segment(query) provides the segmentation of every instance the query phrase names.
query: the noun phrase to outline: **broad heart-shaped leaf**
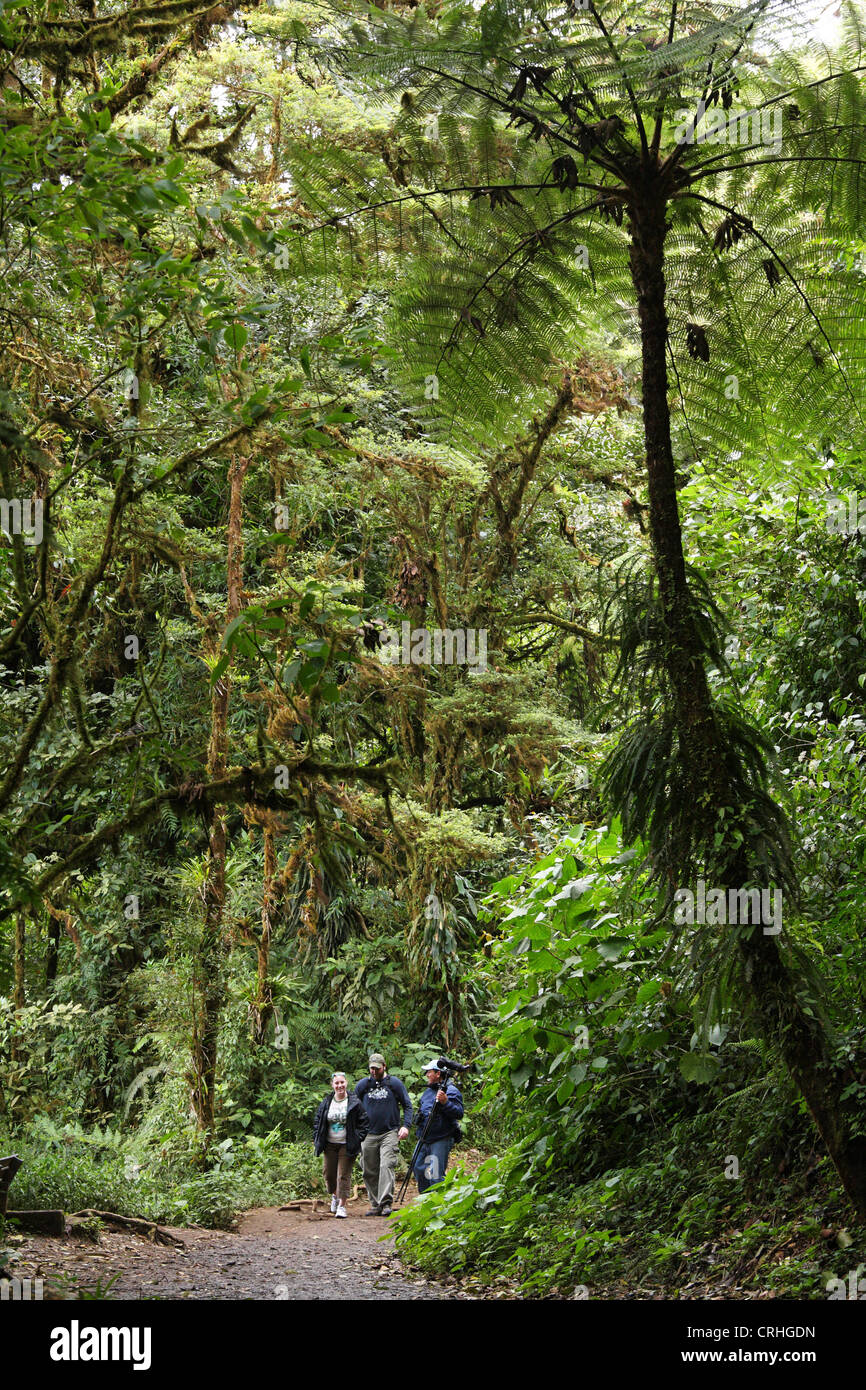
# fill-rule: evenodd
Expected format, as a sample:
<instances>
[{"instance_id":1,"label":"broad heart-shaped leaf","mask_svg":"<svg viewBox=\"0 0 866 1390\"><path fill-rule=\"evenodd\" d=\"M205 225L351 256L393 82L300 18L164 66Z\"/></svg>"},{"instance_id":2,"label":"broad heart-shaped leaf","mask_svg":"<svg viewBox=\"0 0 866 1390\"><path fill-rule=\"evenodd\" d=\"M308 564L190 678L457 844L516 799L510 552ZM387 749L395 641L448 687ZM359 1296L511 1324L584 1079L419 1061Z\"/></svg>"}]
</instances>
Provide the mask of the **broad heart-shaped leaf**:
<instances>
[{"instance_id":1,"label":"broad heart-shaped leaf","mask_svg":"<svg viewBox=\"0 0 866 1390\"><path fill-rule=\"evenodd\" d=\"M248 339L248 331L241 323L235 323L228 326L224 331L223 336L227 346L237 352L245 345Z\"/></svg>"},{"instance_id":2,"label":"broad heart-shaped leaf","mask_svg":"<svg viewBox=\"0 0 866 1390\"><path fill-rule=\"evenodd\" d=\"M535 920L528 922L524 921L521 925L522 933L533 943L550 941L551 931L550 923L539 914Z\"/></svg>"},{"instance_id":3,"label":"broad heart-shaped leaf","mask_svg":"<svg viewBox=\"0 0 866 1390\"><path fill-rule=\"evenodd\" d=\"M584 877L572 880L549 900L551 904L557 903L563 900L578 899L596 884L598 876L593 874Z\"/></svg>"},{"instance_id":4,"label":"broad heart-shaped leaf","mask_svg":"<svg viewBox=\"0 0 866 1390\"><path fill-rule=\"evenodd\" d=\"M566 1076L560 1084L557 1090L556 1095L557 1102L561 1107L569 1100L575 1089L575 1082Z\"/></svg>"},{"instance_id":5,"label":"broad heart-shaped leaf","mask_svg":"<svg viewBox=\"0 0 866 1390\"><path fill-rule=\"evenodd\" d=\"M716 1056L711 1054L695 1053L687 1053L680 1057L680 1072L686 1080L701 1084L705 1084L714 1080L719 1070L720 1064Z\"/></svg>"},{"instance_id":6,"label":"broad heart-shaped leaf","mask_svg":"<svg viewBox=\"0 0 866 1390\"><path fill-rule=\"evenodd\" d=\"M529 1017L537 1017L548 1003L561 1001L562 995L556 992L547 992L532 999L524 1006L522 1012Z\"/></svg>"},{"instance_id":7,"label":"broad heart-shaped leaf","mask_svg":"<svg viewBox=\"0 0 866 1390\"><path fill-rule=\"evenodd\" d=\"M636 994L636 1001L639 1005L647 1002L660 992L662 983L660 980L650 980L641 985Z\"/></svg>"},{"instance_id":8,"label":"broad heart-shaped leaf","mask_svg":"<svg viewBox=\"0 0 866 1390\"><path fill-rule=\"evenodd\" d=\"M573 854L567 854L563 861L559 877L559 881L564 884L569 883L584 866Z\"/></svg>"},{"instance_id":9,"label":"broad heart-shaped leaf","mask_svg":"<svg viewBox=\"0 0 866 1390\"><path fill-rule=\"evenodd\" d=\"M600 956L607 961L614 961L634 944L629 938L613 937L599 943L596 948Z\"/></svg>"},{"instance_id":10,"label":"broad heart-shaped leaf","mask_svg":"<svg viewBox=\"0 0 866 1390\"><path fill-rule=\"evenodd\" d=\"M298 682L304 691L309 693L318 680L324 666L324 659L320 656L313 656L302 665L298 678Z\"/></svg>"}]
</instances>

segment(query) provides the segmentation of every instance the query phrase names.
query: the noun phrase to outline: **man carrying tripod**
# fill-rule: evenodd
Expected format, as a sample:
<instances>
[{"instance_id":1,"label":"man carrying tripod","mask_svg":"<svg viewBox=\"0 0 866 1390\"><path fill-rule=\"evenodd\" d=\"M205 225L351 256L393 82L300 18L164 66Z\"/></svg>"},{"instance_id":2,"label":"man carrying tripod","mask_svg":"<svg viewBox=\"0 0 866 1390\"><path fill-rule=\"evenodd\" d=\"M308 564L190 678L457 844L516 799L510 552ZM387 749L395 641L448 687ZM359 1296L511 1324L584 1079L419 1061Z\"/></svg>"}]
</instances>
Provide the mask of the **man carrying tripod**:
<instances>
[{"instance_id":1,"label":"man carrying tripod","mask_svg":"<svg viewBox=\"0 0 866 1390\"><path fill-rule=\"evenodd\" d=\"M458 1122L464 1114L463 1098L460 1091L450 1079L446 1080L443 1089L442 1076L438 1061L434 1060L427 1064L424 1070L428 1084L419 1101L416 1124L419 1137L424 1135L424 1142L419 1142L413 1165L419 1192L424 1192L444 1176L451 1147L462 1136Z\"/></svg>"}]
</instances>

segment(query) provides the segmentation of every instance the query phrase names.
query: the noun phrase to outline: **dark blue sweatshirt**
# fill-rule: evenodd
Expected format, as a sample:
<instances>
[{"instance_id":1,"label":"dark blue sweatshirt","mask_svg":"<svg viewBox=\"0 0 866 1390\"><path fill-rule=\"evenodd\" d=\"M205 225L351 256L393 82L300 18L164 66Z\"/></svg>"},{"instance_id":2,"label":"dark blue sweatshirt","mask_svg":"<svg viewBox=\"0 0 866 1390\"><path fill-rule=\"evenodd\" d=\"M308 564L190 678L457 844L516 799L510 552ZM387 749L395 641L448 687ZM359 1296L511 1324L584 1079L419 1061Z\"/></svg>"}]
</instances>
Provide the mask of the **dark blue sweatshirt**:
<instances>
[{"instance_id":1,"label":"dark blue sweatshirt","mask_svg":"<svg viewBox=\"0 0 866 1390\"><path fill-rule=\"evenodd\" d=\"M410 1097L402 1081L386 1073L380 1081L368 1075L360 1080L355 1087L355 1093L362 1101L368 1117L369 1125L368 1132L372 1135L380 1135L399 1128L401 1124L408 1129L411 1125L413 1111ZM402 1121L400 1117L401 1107L403 1111Z\"/></svg>"},{"instance_id":2,"label":"dark blue sweatshirt","mask_svg":"<svg viewBox=\"0 0 866 1390\"><path fill-rule=\"evenodd\" d=\"M457 1127L457 1123L464 1113L463 1099L460 1091L453 1083L449 1082L446 1089L447 1101L441 1105L436 1102L436 1096L441 1087L440 1081L427 1086L419 1099L416 1126L419 1138L424 1128L432 1107L436 1112L426 1137L426 1143L453 1136Z\"/></svg>"}]
</instances>

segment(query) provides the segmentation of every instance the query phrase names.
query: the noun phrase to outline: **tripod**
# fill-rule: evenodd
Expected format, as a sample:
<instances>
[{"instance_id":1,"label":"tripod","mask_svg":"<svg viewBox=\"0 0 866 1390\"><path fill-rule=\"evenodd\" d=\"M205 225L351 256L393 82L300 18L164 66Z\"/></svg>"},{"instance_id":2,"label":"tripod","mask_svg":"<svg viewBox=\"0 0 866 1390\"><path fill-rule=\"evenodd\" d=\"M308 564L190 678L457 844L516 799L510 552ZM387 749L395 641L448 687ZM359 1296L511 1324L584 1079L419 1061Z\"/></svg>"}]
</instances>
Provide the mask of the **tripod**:
<instances>
[{"instance_id":1,"label":"tripod","mask_svg":"<svg viewBox=\"0 0 866 1390\"><path fill-rule=\"evenodd\" d=\"M396 1200L396 1205L400 1206L405 1196L409 1182L413 1173L416 1160L423 1146L437 1111L438 1102L434 1101L432 1105L423 1130L418 1140L410 1162L408 1170ZM438 1088L447 1093L448 1077L438 1083Z\"/></svg>"}]
</instances>

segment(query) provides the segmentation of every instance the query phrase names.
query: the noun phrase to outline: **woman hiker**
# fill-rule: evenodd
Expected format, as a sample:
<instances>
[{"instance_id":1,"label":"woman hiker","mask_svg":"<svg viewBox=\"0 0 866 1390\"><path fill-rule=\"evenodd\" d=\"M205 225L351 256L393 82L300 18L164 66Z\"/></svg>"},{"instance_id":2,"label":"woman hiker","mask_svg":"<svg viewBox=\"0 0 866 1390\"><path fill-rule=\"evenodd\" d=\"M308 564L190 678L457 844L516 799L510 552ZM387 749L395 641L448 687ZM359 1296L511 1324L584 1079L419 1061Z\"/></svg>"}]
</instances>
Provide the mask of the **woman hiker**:
<instances>
[{"instance_id":1,"label":"woman hiker","mask_svg":"<svg viewBox=\"0 0 866 1390\"><path fill-rule=\"evenodd\" d=\"M327 1189L331 1196L331 1213L340 1218L347 1218L346 1203L350 1196L352 1168L368 1129L367 1115L363 1105L357 1096L348 1092L345 1072L335 1072L331 1079L333 1094L325 1096L317 1109L313 1129L314 1150L317 1156L323 1155L323 1170Z\"/></svg>"}]
</instances>

